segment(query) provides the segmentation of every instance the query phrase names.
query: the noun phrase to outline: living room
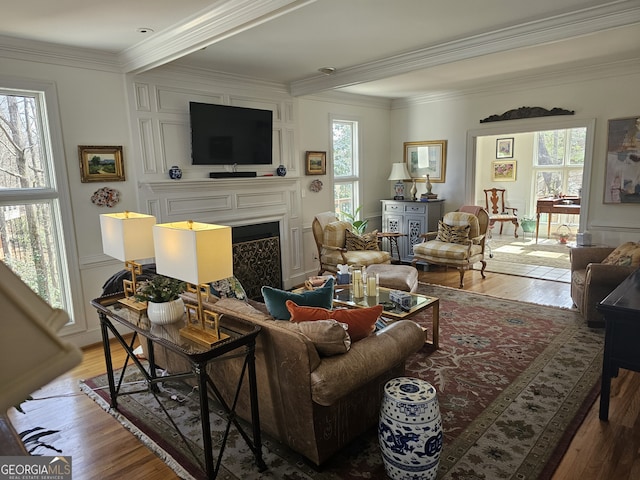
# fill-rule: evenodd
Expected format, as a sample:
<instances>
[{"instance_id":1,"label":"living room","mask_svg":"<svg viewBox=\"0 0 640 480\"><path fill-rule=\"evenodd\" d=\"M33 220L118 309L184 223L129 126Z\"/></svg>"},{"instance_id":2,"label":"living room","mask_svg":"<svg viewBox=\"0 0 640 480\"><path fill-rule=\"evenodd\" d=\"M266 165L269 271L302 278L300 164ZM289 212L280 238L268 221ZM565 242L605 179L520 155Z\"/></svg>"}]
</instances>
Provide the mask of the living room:
<instances>
[{"instance_id":1,"label":"living room","mask_svg":"<svg viewBox=\"0 0 640 480\"><path fill-rule=\"evenodd\" d=\"M600 57L597 63L537 72L497 75L449 88L443 87L402 97L355 94L347 90L320 90L304 95L292 94L288 84L258 77L252 78L174 62L144 71L123 73L119 57L109 53L8 36L2 38L0 88L47 90L48 108L55 118L53 149L58 155L64 232L67 238L73 323L62 330L65 337L81 347L101 341L99 323L90 301L99 295L104 281L122 267L120 263L102 253L98 214L126 210L154 213L160 223L190 217L195 220L240 225L266 218L279 220L283 244L284 287L294 287L318 271L311 223L316 213L334 208L331 171L321 176L305 176L305 151L331 151L330 118L358 119L361 136L362 184L362 211L372 230L381 227L380 199L393 198L393 182L387 180L393 163L404 161L404 141L447 140L446 182L434 184L434 190L445 202L445 211L480 201L475 192L477 138L487 136L512 136L525 132L586 126L589 130L589 148L584 170L580 229L591 233L594 243L613 246L639 238L640 226L635 219L634 206L605 203L605 168L607 152L607 126L610 119L633 117L640 113L630 99L636 98L640 75L637 53L623 57L616 52ZM208 179L209 172L218 169L190 165L188 105L189 100L268 109L274 111L274 163L257 171L259 175L273 174L280 163L287 167L287 175L246 179ZM82 183L77 152L79 145L122 145L126 180L106 183ZM576 114L485 123L479 120L523 106L562 107ZM97 189L106 186L118 190L120 201L114 208L100 207L90 201ZM637 25L639 12L634 2L618 2L621 11ZM168 171L175 164L183 170L182 180L169 180ZM325 187L319 191L310 190L310 181L320 179ZM425 191L423 182L417 182L418 196ZM476 70L482 68L482 59L475 59ZM612 36L625 30L623 24Z\"/></svg>"}]
</instances>

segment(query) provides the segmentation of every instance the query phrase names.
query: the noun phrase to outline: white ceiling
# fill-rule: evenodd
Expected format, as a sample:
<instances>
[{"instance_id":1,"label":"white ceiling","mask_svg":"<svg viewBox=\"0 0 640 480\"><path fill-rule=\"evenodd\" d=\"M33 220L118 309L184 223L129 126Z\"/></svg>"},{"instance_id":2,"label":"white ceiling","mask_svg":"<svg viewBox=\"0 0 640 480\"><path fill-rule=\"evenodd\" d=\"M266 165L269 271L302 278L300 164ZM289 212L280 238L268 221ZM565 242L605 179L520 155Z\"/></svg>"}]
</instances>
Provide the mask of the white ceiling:
<instances>
[{"instance_id":1,"label":"white ceiling","mask_svg":"<svg viewBox=\"0 0 640 480\"><path fill-rule=\"evenodd\" d=\"M392 98L410 97L455 90L524 76L537 75L622 61L640 62L640 0L597 1L588 0L219 0L22 0L13 4L0 15L0 46L15 45L16 38L50 44L60 49L70 47L111 55L124 72L141 72L172 63L284 84L294 96L335 89L355 93ZM336 72L329 76L319 73L318 68L335 66ZM153 33L137 33L138 28L153 29Z\"/></svg>"}]
</instances>

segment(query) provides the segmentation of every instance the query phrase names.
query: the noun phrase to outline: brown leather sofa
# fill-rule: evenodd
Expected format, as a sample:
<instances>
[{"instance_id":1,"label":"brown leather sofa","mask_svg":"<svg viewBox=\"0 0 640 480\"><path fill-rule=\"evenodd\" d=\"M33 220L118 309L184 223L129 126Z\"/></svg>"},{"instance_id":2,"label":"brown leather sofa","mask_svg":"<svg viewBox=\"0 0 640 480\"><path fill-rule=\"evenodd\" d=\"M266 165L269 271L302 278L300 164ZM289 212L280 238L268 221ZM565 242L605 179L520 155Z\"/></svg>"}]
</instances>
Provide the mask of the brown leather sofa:
<instances>
[{"instance_id":1,"label":"brown leather sofa","mask_svg":"<svg viewBox=\"0 0 640 480\"><path fill-rule=\"evenodd\" d=\"M631 266L610 265L600 263L616 248L610 247L579 247L570 249L571 289L571 298L589 326L595 328L604 327L604 319L596 306L638 267Z\"/></svg>"},{"instance_id":2,"label":"brown leather sofa","mask_svg":"<svg viewBox=\"0 0 640 480\"><path fill-rule=\"evenodd\" d=\"M256 352L256 366L261 430L305 457L315 464L320 465L355 438L377 424L384 385L389 379L404 375L405 360L424 345L424 332L416 323L406 320L396 322L362 340L355 342L347 353L325 357L319 355L313 343L296 329L296 324L287 321L275 320L269 315L264 304L251 301L247 303L234 299L225 298L213 303L206 303L204 308L220 313L245 319L260 325L262 329L257 339ZM242 365L242 358L210 364L209 373L226 401L232 399ZM166 353L155 348L156 362L171 372L185 371L186 366L175 357L166 358ZM247 381L236 405L238 416L246 420L251 420ZM184 293L186 303L193 301Z\"/></svg>"}]
</instances>

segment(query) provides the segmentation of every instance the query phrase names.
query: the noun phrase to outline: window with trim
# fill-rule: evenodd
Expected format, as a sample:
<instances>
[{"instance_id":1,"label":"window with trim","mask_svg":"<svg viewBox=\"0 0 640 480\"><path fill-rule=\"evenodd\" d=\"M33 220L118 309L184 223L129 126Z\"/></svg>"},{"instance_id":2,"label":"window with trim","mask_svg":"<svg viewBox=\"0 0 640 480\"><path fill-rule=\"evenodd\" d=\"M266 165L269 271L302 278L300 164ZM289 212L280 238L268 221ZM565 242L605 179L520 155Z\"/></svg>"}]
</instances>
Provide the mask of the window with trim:
<instances>
[{"instance_id":1,"label":"window with trim","mask_svg":"<svg viewBox=\"0 0 640 480\"><path fill-rule=\"evenodd\" d=\"M360 204L359 149L358 120L353 120L333 118L331 122L332 132L332 165L334 192L334 203L336 215L342 219L341 211L358 217Z\"/></svg>"},{"instance_id":2,"label":"window with trim","mask_svg":"<svg viewBox=\"0 0 640 480\"><path fill-rule=\"evenodd\" d=\"M64 309L72 319L72 306L60 207L60 194L55 177L50 131L46 113L45 92L0 88L0 259L40 296L53 307Z\"/></svg>"},{"instance_id":3,"label":"window with trim","mask_svg":"<svg viewBox=\"0 0 640 480\"><path fill-rule=\"evenodd\" d=\"M586 127L535 132L534 161L533 169L535 186L534 191L537 198L542 198L562 195L571 196L579 196L581 192L585 153Z\"/></svg>"}]
</instances>

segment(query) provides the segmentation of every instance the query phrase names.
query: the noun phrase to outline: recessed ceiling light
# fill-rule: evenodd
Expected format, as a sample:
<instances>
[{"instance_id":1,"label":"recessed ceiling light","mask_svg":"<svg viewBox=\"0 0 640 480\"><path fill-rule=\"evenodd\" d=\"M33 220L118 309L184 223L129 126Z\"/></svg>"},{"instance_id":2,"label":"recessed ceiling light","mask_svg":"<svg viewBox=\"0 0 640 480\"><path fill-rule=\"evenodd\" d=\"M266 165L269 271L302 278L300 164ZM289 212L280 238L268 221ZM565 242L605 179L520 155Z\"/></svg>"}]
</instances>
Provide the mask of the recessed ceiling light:
<instances>
[{"instance_id":1,"label":"recessed ceiling light","mask_svg":"<svg viewBox=\"0 0 640 480\"><path fill-rule=\"evenodd\" d=\"M323 68L319 68L318 71L326 75L331 75L335 73L336 69L335 67L321 67Z\"/></svg>"},{"instance_id":2,"label":"recessed ceiling light","mask_svg":"<svg viewBox=\"0 0 640 480\"><path fill-rule=\"evenodd\" d=\"M154 33L154 31L152 28L146 27L141 27L137 29L138 34L139 33L144 34Z\"/></svg>"}]
</instances>

